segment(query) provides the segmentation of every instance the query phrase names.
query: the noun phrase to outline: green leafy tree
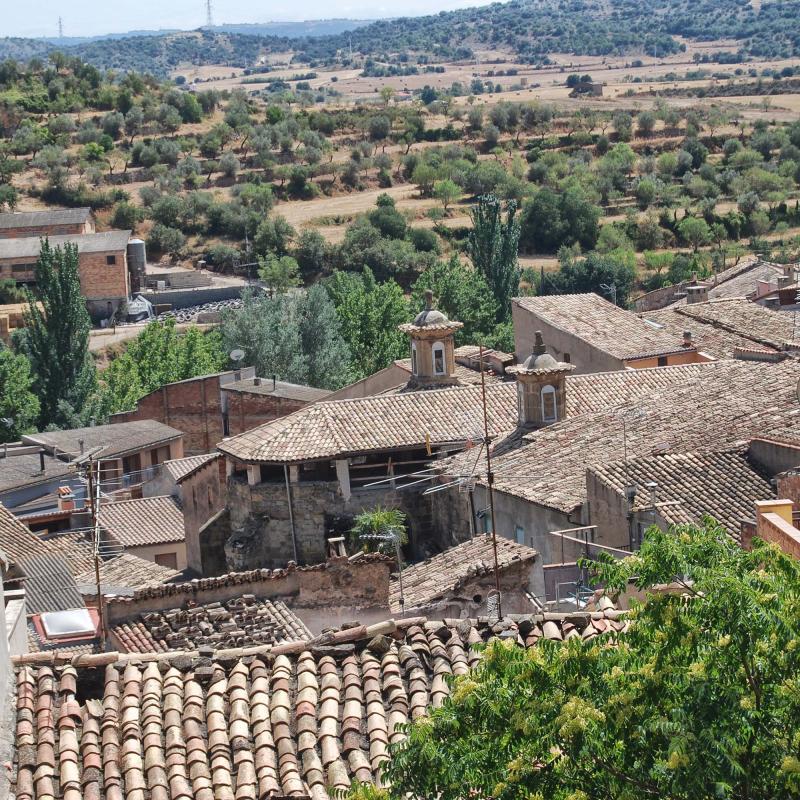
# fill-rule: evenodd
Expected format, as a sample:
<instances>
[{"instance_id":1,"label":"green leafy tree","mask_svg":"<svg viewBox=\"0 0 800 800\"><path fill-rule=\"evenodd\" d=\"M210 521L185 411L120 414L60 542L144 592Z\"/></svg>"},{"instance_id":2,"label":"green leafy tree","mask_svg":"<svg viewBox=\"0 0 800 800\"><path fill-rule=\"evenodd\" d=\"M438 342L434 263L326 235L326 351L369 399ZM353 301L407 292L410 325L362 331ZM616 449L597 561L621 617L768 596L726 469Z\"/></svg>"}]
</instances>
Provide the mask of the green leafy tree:
<instances>
[{"instance_id":1,"label":"green leafy tree","mask_svg":"<svg viewBox=\"0 0 800 800\"><path fill-rule=\"evenodd\" d=\"M335 307L341 332L351 352L354 380L359 379L385 368L395 360L407 355L408 346L406 336L397 329L398 325L408 321L409 309L401 287L393 279L379 284L368 267L360 274L338 271L323 283Z\"/></svg>"},{"instance_id":2,"label":"green leafy tree","mask_svg":"<svg viewBox=\"0 0 800 800\"><path fill-rule=\"evenodd\" d=\"M486 195L478 198L478 203L470 212L473 225L469 238L468 251L474 267L484 276L497 304L496 321L501 323L510 317L512 297L518 294L519 288L520 271L518 265L518 247L520 232L519 222L515 218L517 206L513 200L507 203L507 214L504 222L500 201L494 195Z\"/></svg>"},{"instance_id":3,"label":"green leafy tree","mask_svg":"<svg viewBox=\"0 0 800 800\"><path fill-rule=\"evenodd\" d=\"M617 305L626 306L635 281L635 258L631 250L620 250L611 253L603 254L595 252L590 253L584 258L577 258L570 252L561 253L561 264L558 272L549 274L543 288L544 294L576 294L592 292L608 298L607 286L615 286Z\"/></svg>"},{"instance_id":4,"label":"green leafy tree","mask_svg":"<svg viewBox=\"0 0 800 800\"><path fill-rule=\"evenodd\" d=\"M29 361L24 355L16 354L3 347L0 351L0 442L9 442L18 440L21 435L34 430L40 413L40 404L32 389L33 383Z\"/></svg>"},{"instance_id":5,"label":"green leafy tree","mask_svg":"<svg viewBox=\"0 0 800 800\"><path fill-rule=\"evenodd\" d=\"M703 219L698 217L686 216L678 225L678 231L682 239L691 246L695 254L700 247L709 243L712 238L711 230L707 222Z\"/></svg>"},{"instance_id":6,"label":"green leafy tree","mask_svg":"<svg viewBox=\"0 0 800 800\"><path fill-rule=\"evenodd\" d=\"M322 286L316 284L303 293L281 295L270 297L249 292L243 293L243 308L228 311L223 315L222 338L226 351L241 349L245 352L246 363L255 367L258 375L275 375L286 381L330 389L339 388L352 380L349 349L342 334L336 309Z\"/></svg>"},{"instance_id":7,"label":"green leafy tree","mask_svg":"<svg viewBox=\"0 0 800 800\"><path fill-rule=\"evenodd\" d=\"M800 561L756 540L751 552L742 549L711 519L701 527L684 526L665 532L651 528L639 553L615 563L608 557L589 565L608 592L624 591L631 583L647 598L629 611L630 626L626 632L587 640L576 637L564 642L543 641L526 650L509 639L491 642L476 669L454 680L452 693L441 708L409 725L406 740L392 746L384 774L391 798L424 797L457 800L470 796L512 800L543 798L550 800L656 800L768 800L800 797L800 745L797 732L800 715L800 648L797 644L797 620L800 613ZM673 583L678 591L662 591Z\"/></svg>"},{"instance_id":8,"label":"green leafy tree","mask_svg":"<svg viewBox=\"0 0 800 800\"><path fill-rule=\"evenodd\" d=\"M270 296L277 294L285 294L290 289L298 286L300 282L299 275L299 267L297 261L289 255L278 257L271 254L266 257L258 257L259 268L258 273L260 278L267 286Z\"/></svg>"},{"instance_id":9,"label":"green leafy tree","mask_svg":"<svg viewBox=\"0 0 800 800\"><path fill-rule=\"evenodd\" d=\"M495 326L496 312L494 299L485 279L481 273L464 265L455 253L448 261L437 261L422 273L412 287L412 307L421 309L424 304L424 293L426 289L432 290L437 303L437 307L451 319L462 322L464 327L455 335L458 344L482 342L491 334Z\"/></svg>"},{"instance_id":10,"label":"green leafy tree","mask_svg":"<svg viewBox=\"0 0 800 800\"><path fill-rule=\"evenodd\" d=\"M45 238L41 243L41 251L34 270L36 289L35 295L28 293L28 306L24 316L26 329L19 343L23 353L28 356L34 377L34 390L40 405L38 424L40 429L53 425L60 426L72 415L88 411L90 398L97 388L94 364L88 348L91 324L80 285L77 247L69 244L53 249Z\"/></svg>"},{"instance_id":11,"label":"green leafy tree","mask_svg":"<svg viewBox=\"0 0 800 800\"><path fill-rule=\"evenodd\" d=\"M456 202L461 196L462 192L461 188L452 179L446 179L438 181L434 184L433 193L434 197L441 203L445 213L448 211L449 206Z\"/></svg>"}]
</instances>

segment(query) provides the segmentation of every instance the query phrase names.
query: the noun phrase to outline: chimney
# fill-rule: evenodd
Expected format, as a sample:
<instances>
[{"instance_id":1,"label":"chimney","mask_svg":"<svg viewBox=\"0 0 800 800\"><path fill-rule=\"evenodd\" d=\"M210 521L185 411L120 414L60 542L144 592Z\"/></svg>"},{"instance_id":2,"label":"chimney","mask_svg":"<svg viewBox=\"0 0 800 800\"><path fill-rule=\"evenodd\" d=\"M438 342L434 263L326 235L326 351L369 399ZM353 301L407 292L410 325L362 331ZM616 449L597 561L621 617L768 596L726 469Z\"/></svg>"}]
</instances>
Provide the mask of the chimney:
<instances>
[{"instance_id":1,"label":"chimney","mask_svg":"<svg viewBox=\"0 0 800 800\"><path fill-rule=\"evenodd\" d=\"M80 454L83 455L85 451L85 440L83 439L79 439L79 442Z\"/></svg>"},{"instance_id":2,"label":"chimney","mask_svg":"<svg viewBox=\"0 0 800 800\"><path fill-rule=\"evenodd\" d=\"M682 347L689 348L693 346L692 336L692 332L689 330L683 330L683 338Z\"/></svg>"},{"instance_id":3,"label":"chimney","mask_svg":"<svg viewBox=\"0 0 800 800\"><path fill-rule=\"evenodd\" d=\"M256 386L260 386L262 381L260 377L256 376L253 379L253 385Z\"/></svg>"},{"instance_id":4,"label":"chimney","mask_svg":"<svg viewBox=\"0 0 800 800\"><path fill-rule=\"evenodd\" d=\"M39 450L40 469L40 473L44 473L46 468L45 465L45 457L44 450Z\"/></svg>"},{"instance_id":5,"label":"chimney","mask_svg":"<svg viewBox=\"0 0 800 800\"><path fill-rule=\"evenodd\" d=\"M58 499L58 511L71 511L75 510L75 496L72 490L69 486L62 486L57 489Z\"/></svg>"},{"instance_id":6,"label":"chimney","mask_svg":"<svg viewBox=\"0 0 800 800\"><path fill-rule=\"evenodd\" d=\"M793 281L791 275L784 274L777 277L777 285L779 289L784 288L791 285Z\"/></svg>"},{"instance_id":7,"label":"chimney","mask_svg":"<svg viewBox=\"0 0 800 800\"><path fill-rule=\"evenodd\" d=\"M686 287L687 299L687 304L692 304L706 302L708 301L708 286L704 284L699 284Z\"/></svg>"}]
</instances>

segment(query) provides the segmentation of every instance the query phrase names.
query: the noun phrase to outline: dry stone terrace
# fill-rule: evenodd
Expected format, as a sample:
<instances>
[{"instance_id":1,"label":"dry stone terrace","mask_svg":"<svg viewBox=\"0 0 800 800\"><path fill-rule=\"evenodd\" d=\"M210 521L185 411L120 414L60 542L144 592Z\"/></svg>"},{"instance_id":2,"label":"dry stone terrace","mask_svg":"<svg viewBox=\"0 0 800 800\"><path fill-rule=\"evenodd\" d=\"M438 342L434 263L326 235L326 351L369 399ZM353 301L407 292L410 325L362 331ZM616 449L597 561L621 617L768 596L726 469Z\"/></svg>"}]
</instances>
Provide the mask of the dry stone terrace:
<instances>
[{"instance_id":1,"label":"dry stone terrace","mask_svg":"<svg viewBox=\"0 0 800 800\"><path fill-rule=\"evenodd\" d=\"M65 664L62 657L44 653L19 665L17 683L15 791L17 800L100 800L169 800L235 800L258 797L308 797L325 800L336 790L346 790L353 779L383 785L381 769L391 743L403 738L397 727L442 704L450 691L449 678L466 673L481 658L477 646L497 636L531 648L543 639L615 637L628 627L623 614L606 603L603 611L507 618L491 625L487 620L429 621L423 617L347 628L311 640L267 647L219 651L208 657L193 653L126 655L115 653L78 656Z\"/></svg>"}]
</instances>

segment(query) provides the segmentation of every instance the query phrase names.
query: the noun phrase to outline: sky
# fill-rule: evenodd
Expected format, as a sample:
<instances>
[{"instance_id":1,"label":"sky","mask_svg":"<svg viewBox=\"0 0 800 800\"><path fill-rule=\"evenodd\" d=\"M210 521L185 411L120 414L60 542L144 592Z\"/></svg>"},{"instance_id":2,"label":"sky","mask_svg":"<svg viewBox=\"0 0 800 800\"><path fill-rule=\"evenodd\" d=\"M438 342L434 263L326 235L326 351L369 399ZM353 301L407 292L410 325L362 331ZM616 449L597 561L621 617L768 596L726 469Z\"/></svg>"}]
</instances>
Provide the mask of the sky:
<instances>
[{"instance_id":1,"label":"sky","mask_svg":"<svg viewBox=\"0 0 800 800\"><path fill-rule=\"evenodd\" d=\"M193 29L205 24L205 0L66 0L34 0L32 6L10 0L0 0L0 36L58 36L58 17L63 17L64 36L84 36L123 32L131 30L153 30L161 28ZM398 11L407 16L418 15L482 4L481 0L406 0L400 7L385 0L343 0L333 5L327 0L306 0L298 6L281 3L257 3L250 0L212 0L214 23L261 23L269 21L290 21L336 18L372 19L398 15Z\"/></svg>"}]
</instances>

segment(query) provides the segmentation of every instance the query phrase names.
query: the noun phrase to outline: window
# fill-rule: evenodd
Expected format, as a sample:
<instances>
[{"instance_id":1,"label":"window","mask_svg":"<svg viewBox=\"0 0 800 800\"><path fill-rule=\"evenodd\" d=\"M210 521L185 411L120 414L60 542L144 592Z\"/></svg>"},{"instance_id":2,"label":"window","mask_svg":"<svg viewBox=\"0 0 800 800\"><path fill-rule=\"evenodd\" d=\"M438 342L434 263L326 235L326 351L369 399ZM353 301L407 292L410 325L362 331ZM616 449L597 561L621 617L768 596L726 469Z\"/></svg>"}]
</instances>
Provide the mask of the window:
<instances>
[{"instance_id":1,"label":"window","mask_svg":"<svg viewBox=\"0 0 800 800\"><path fill-rule=\"evenodd\" d=\"M416 376L417 374L417 350L416 343L412 343L411 357L412 365L412 374Z\"/></svg>"},{"instance_id":2,"label":"window","mask_svg":"<svg viewBox=\"0 0 800 800\"><path fill-rule=\"evenodd\" d=\"M116 265L117 261L116 260L116 255L107 255L106 257L106 261L107 265Z\"/></svg>"},{"instance_id":3,"label":"window","mask_svg":"<svg viewBox=\"0 0 800 800\"><path fill-rule=\"evenodd\" d=\"M566 363L571 363L571 356L569 352L565 352L563 355L563 361Z\"/></svg>"},{"instance_id":4,"label":"window","mask_svg":"<svg viewBox=\"0 0 800 800\"><path fill-rule=\"evenodd\" d=\"M515 528L515 536L517 544L525 545L525 531L524 527L517 525Z\"/></svg>"},{"instance_id":5,"label":"window","mask_svg":"<svg viewBox=\"0 0 800 800\"><path fill-rule=\"evenodd\" d=\"M668 358L665 356L659 356L657 360L657 365L660 367L667 366L668 364Z\"/></svg>"},{"instance_id":6,"label":"window","mask_svg":"<svg viewBox=\"0 0 800 800\"><path fill-rule=\"evenodd\" d=\"M552 422L557 420L556 393L554 387L547 385L541 389L541 397L542 419L546 422Z\"/></svg>"},{"instance_id":7,"label":"window","mask_svg":"<svg viewBox=\"0 0 800 800\"><path fill-rule=\"evenodd\" d=\"M172 569L177 570L177 552L172 552L170 553L155 554L155 563L160 566Z\"/></svg>"},{"instance_id":8,"label":"window","mask_svg":"<svg viewBox=\"0 0 800 800\"><path fill-rule=\"evenodd\" d=\"M445 356L444 345L440 342L436 342L433 346L432 350L433 368L434 375L445 375Z\"/></svg>"},{"instance_id":9,"label":"window","mask_svg":"<svg viewBox=\"0 0 800 800\"><path fill-rule=\"evenodd\" d=\"M518 416L519 422L527 422L525 411L524 400L524 387L522 382L518 381L517 384Z\"/></svg>"}]
</instances>

